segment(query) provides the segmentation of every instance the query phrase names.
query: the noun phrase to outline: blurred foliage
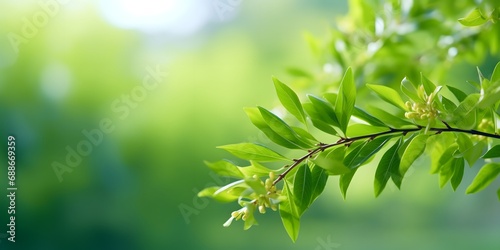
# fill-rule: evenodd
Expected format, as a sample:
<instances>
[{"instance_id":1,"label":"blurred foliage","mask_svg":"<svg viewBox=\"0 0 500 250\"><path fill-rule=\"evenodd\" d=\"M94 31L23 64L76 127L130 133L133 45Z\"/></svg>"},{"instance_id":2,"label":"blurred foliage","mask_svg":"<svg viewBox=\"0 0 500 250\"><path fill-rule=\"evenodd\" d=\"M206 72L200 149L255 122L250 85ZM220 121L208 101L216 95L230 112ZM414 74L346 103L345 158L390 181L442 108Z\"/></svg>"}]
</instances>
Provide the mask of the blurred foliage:
<instances>
[{"instance_id":1,"label":"blurred foliage","mask_svg":"<svg viewBox=\"0 0 500 250\"><path fill-rule=\"evenodd\" d=\"M330 181L325 189L327 200L320 197L305 215L301 237L295 245L290 242L278 217L266 216L266 225L244 232L238 228L224 228L219 225L232 209L195 196L204 187L228 181L203 166L203 160L221 158L225 153L212 146L244 140L273 146L267 138L252 127L241 107L258 105L275 106L279 103L273 92L272 74L290 84L285 68L299 65L314 75L323 71L324 65L311 55L300 33L306 31L321 37L326 29L336 24L337 15L347 12L347 1L265 1L193 0L179 1L126 1L104 0L66 1L41 29L15 52L7 37L9 33L22 34L25 17L30 20L44 10L42 6L57 0L25 1L0 1L0 132L4 141L9 134L16 136L18 155L17 161L18 193L18 242L12 245L4 239L5 227L0 232L0 249L250 249L261 248L314 249L332 240L343 249L440 249L452 247L487 248L497 244L496 235L498 231L497 204L491 201L489 190L467 198L447 191L435 192L434 180L416 169L407 181L409 186L419 183L420 189L408 189L383 195L375 203L364 185L372 177L361 173L353 178L349 200L344 202ZM110 118L116 127L80 164L59 183L51 163L65 161L68 146L73 148L86 138L82 131L96 129L103 118ZM158 65L169 73L165 82L152 92L124 119L111 110L111 104L139 85L148 73L146 68ZM476 72L467 65L454 65L449 75L455 80L476 79ZM238 3L227 18L221 19L214 9L213 2ZM0 222L7 225L7 200L3 192L0 201ZM495 59L489 58L480 65L483 72L492 72ZM141 27L146 22L169 28L158 32ZM180 211L183 204L197 211L186 219ZM120 17L135 25L125 27L110 19ZM0 185L5 192L7 170L0 172ZM0 152L6 152L7 143L0 143ZM456 18L467 14L464 8ZM291 87L298 90L300 80ZM472 178L466 169L464 178Z\"/></svg>"}]
</instances>

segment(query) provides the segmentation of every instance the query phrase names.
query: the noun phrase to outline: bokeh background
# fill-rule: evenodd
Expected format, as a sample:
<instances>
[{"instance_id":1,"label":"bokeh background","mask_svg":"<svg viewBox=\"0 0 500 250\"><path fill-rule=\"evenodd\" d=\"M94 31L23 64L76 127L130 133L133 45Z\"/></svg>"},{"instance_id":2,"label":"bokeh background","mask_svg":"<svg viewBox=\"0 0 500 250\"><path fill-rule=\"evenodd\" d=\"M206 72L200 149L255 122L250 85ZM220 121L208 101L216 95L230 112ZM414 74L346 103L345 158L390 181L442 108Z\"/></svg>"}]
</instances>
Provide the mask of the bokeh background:
<instances>
[{"instance_id":1,"label":"bokeh background","mask_svg":"<svg viewBox=\"0 0 500 250\"><path fill-rule=\"evenodd\" d=\"M294 77L286 69L292 67L323 69L311 52L304 36L306 31L320 38L327 37L337 18L348 11L347 1L271 1L179 0L25 1L5 0L0 2L0 119L1 151L5 156L7 135L15 135L17 144L17 183L16 244L6 240L7 226L0 226L0 249L345 249L500 249L500 205L495 194L498 181L489 188L475 195L464 195L464 189L473 177L472 170L467 170L463 185L454 193L449 186L440 191L437 177L429 175L425 158L410 172L401 191L390 185L379 198L374 199L372 186L374 169L368 167L354 178L346 202L341 197L336 178L331 178L325 192L303 217L299 239L293 245L282 226L277 212L256 217L260 224L245 232L238 221L228 228L221 227L238 204L221 204L211 200L197 198L196 193L208 185L226 180L216 178L203 164L204 160L214 161L229 156L214 146L246 141L270 144L248 121L241 107L260 105L271 109L277 105L271 78L272 74L287 82L293 82ZM74 150L86 138L83 132L98 129L103 119L111 121L114 131L103 134L102 142L91 146L89 154L59 180L53 167L55 161L67 166L68 147ZM458 82L477 78L474 66L460 64L450 70L447 80ZM168 73L153 90L134 92L148 74L148 69L158 69ZM0 225L7 225L7 164L2 164L1 177ZM479 65L489 74L497 57L493 56ZM17 46L12 46L8 36L13 33L26 38ZM140 95L129 103L123 97L132 94ZM294 88L300 90L300 82Z\"/></svg>"}]
</instances>

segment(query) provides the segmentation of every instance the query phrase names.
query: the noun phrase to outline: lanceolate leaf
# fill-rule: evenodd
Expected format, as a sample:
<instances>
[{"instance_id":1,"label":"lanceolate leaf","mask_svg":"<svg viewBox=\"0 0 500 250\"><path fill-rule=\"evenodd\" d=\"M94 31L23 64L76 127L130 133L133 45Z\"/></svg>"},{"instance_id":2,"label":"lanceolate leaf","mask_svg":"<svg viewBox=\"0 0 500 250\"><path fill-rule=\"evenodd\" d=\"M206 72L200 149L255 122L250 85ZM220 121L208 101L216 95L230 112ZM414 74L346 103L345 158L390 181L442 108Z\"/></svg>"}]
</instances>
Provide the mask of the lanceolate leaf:
<instances>
[{"instance_id":1,"label":"lanceolate leaf","mask_svg":"<svg viewBox=\"0 0 500 250\"><path fill-rule=\"evenodd\" d=\"M339 181L339 185L343 198L346 199L347 190L351 182L353 177L355 174L357 170L357 168L353 169L349 172L340 176Z\"/></svg>"},{"instance_id":2,"label":"lanceolate leaf","mask_svg":"<svg viewBox=\"0 0 500 250\"><path fill-rule=\"evenodd\" d=\"M452 188L455 190L457 189L461 182L463 178L464 172L464 159L462 158L454 158L453 170L453 175L451 179Z\"/></svg>"},{"instance_id":3,"label":"lanceolate leaf","mask_svg":"<svg viewBox=\"0 0 500 250\"><path fill-rule=\"evenodd\" d=\"M294 182L293 190L294 196L294 201L298 209L298 215L301 216L305 211L309 207L312 195L312 182L313 184L311 173L309 168L306 163L299 166L299 167L295 175Z\"/></svg>"},{"instance_id":4,"label":"lanceolate leaf","mask_svg":"<svg viewBox=\"0 0 500 250\"><path fill-rule=\"evenodd\" d=\"M386 86L380 85L367 84L366 86L373 90L378 96L387 102L403 110L406 110L407 108L400 95L393 89Z\"/></svg>"},{"instance_id":5,"label":"lanceolate leaf","mask_svg":"<svg viewBox=\"0 0 500 250\"><path fill-rule=\"evenodd\" d=\"M487 20L486 18L481 12L478 8L476 8L470 12L466 17L458 19L458 20L462 25L467 26L476 26L481 25L487 22Z\"/></svg>"},{"instance_id":6,"label":"lanceolate leaf","mask_svg":"<svg viewBox=\"0 0 500 250\"><path fill-rule=\"evenodd\" d=\"M287 233L293 242L295 242L297 238L299 233L300 223L300 217L298 214L298 210L294 202L294 195L290 189L288 181L285 180L282 193L286 198L285 200L280 202L279 207L281 219Z\"/></svg>"},{"instance_id":7,"label":"lanceolate leaf","mask_svg":"<svg viewBox=\"0 0 500 250\"><path fill-rule=\"evenodd\" d=\"M419 95L418 97L417 91L415 87L411 81L410 81L405 77L401 82L401 87L400 85L401 90L407 97L416 102L420 100Z\"/></svg>"},{"instance_id":8,"label":"lanceolate leaf","mask_svg":"<svg viewBox=\"0 0 500 250\"><path fill-rule=\"evenodd\" d=\"M327 102L321 98L317 97L313 95L308 95L309 98L315 110L316 110L319 115L318 119L320 119L328 124L338 127L339 126L339 122L334 110L332 106Z\"/></svg>"},{"instance_id":9,"label":"lanceolate leaf","mask_svg":"<svg viewBox=\"0 0 500 250\"><path fill-rule=\"evenodd\" d=\"M295 92L285 84L280 81L276 78L273 77L274 84L278 97L280 101L287 111L291 113L294 116L301 122L305 124L306 122L305 114L299 99Z\"/></svg>"},{"instance_id":10,"label":"lanceolate leaf","mask_svg":"<svg viewBox=\"0 0 500 250\"><path fill-rule=\"evenodd\" d=\"M374 126L384 127L388 126L387 125L378 119L373 116L369 114L365 111L357 107L355 107L352 115Z\"/></svg>"},{"instance_id":11,"label":"lanceolate leaf","mask_svg":"<svg viewBox=\"0 0 500 250\"><path fill-rule=\"evenodd\" d=\"M460 104L457 108L454 113L455 115L455 124L459 127L463 129L471 129L475 127L476 123L476 106L478 102L480 97L479 94L471 94L462 102Z\"/></svg>"},{"instance_id":12,"label":"lanceolate leaf","mask_svg":"<svg viewBox=\"0 0 500 250\"><path fill-rule=\"evenodd\" d=\"M398 150L402 143L402 136L382 157L376 171L375 176L374 189L375 187L375 196L378 197L385 187L390 177L398 187L400 187L402 179L399 173L399 168L400 160Z\"/></svg>"},{"instance_id":13,"label":"lanceolate leaf","mask_svg":"<svg viewBox=\"0 0 500 250\"><path fill-rule=\"evenodd\" d=\"M482 167L474 179L471 185L467 188L466 193L468 194L477 192L483 189L489 185L500 173L500 163L488 163Z\"/></svg>"},{"instance_id":14,"label":"lanceolate leaf","mask_svg":"<svg viewBox=\"0 0 500 250\"><path fill-rule=\"evenodd\" d=\"M353 169L358 167L365 163L365 162L382 148L392 137L390 136L383 136L370 141L366 141L366 142L357 147L345 157L343 162L346 167L350 169Z\"/></svg>"},{"instance_id":15,"label":"lanceolate leaf","mask_svg":"<svg viewBox=\"0 0 500 250\"><path fill-rule=\"evenodd\" d=\"M446 86L450 91L450 93L451 91L456 98L457 98L458 102L462 102L467 96L467 94L466 94L462 91L454 87L448 85Z\"/></svg>"},{"instance_id":16,"label":"lanceolate leaf","mask_svg":"<svg viewBox=\"0 0 500 250\"><path fill-rule=\"evenodd\" d=\"M409 168L420 155L424 152L428 135L422 134L420 134L418 135L412 139L406 148L401 157L401 162L399 168L399 172L403 178Z\"/></svg>"},{"instance_id":17,"label":"lanceolate leaf","mask_svg":"<svg viewBox=\"0 0 500 250\"><path fill-rule=\"evenodd\" d=\"M305 110L309 116L314 126L322 131L333 135L337 135L337 131L329 124L328 123L323 121L324 118L318 113L312 103L304 103L303 106Z\"/></svg>"},{"instance_id":18,"label":"lanceolate leaf","mask_svg":"<svg viewBox=\"0 0 500 250\"><path fill-rule=\"evenodd\" d=\"M226 176L238 178L244 178L244 176L242 172L238 169L238 167L233 164L232 163L225 160L215 162L211 163L212 162L205 161L205 164L213 171L217 174L222 176Z\"/></svg>"},{"instance_id":19,"label":"lanceolate leaf","mask_svg":"<svg viewBox=\"0 0 500 250\"><path fill-rule=\"evenodd\" d=\"M482 157L483 158L495 158L500 157L500 145L497 145L493 147L486 152Z\"/></svg>"},{"instance_id":20,"label":"lanceolate leaf","mask_svg":"<svg viewBox=\"0 0 500 250\"><path fill-rule=\"evenodd\" d=\"M293 149L297 149L301 148L300 146L284 138L273 130L271 128L265 121L260 112L258 108L246 108L244 109L247 115L250 119L253 124L267 136L270 140L279 145L288 148Z\"/></svg>"},{"instance_id":21,"label":"lanceolate leaf","mask_svg":"<svg viewBox=\"0 0 500 250\"><path fill-rule=\"evenodd\" d=\"M328 149L320 153L312 160L317 166L327 170L328 174L334 175L338 175L346 173L351 170L345 166L342 162L344 158L346 149L344 146L339 146L337 147Z\"/></svg>"},{"instance_id":22,"label":"lanceolate leaf","mask_svg":"<svg viewBox=\"0 0 500 250\"><path fill-rule=\"evenodd\" d=\"M258 108L263 118L270 128L277 133L289 141L305 149L310 148L314 145L309 143L306 139L302 139L291 127L278 117L266 109L258 106Z\"/></svg>"},{"instance_id":23,"label":"lanceolate leaf","mask_svg":"<svg viewBox=\"0 0 500 250\"><path fill-rule=\"evenodd\" d=\"M248 160L252 160L265 162L274 161L289 161L287 158L276 152L266 147L260 145L249 143L241 143L239 144L233 144L221 146L217 147L225 150L238 157L242 159Z\"/></svg>"},{"instance_id":24,"label":"lanceolate leaf","mask_svg":"<svg viewBox=\"0 0 500 250\"><path fill-rule=\"evenodd\" d=\"M311 197L310 204L312 204L323 191L326 185L328 178L328 174L325 169L322 168L313 164L312 163L311 170L312 188L311 193Z\"/></svg>"},{"instance_id":25,"label":"lanceolate leaf","mask_svg":"<svg viewBox=\"0 0 500 250\"><path fill-rule=\"evenodd\" d=\"M351 68L348 68L341 82L338 95L336 100L335 111L337 117L339 121L341 130L346 133L347 128L351 115L353 111L356 97L356 87L354 82L353 75Z\"/></svg>"}]
</instances>

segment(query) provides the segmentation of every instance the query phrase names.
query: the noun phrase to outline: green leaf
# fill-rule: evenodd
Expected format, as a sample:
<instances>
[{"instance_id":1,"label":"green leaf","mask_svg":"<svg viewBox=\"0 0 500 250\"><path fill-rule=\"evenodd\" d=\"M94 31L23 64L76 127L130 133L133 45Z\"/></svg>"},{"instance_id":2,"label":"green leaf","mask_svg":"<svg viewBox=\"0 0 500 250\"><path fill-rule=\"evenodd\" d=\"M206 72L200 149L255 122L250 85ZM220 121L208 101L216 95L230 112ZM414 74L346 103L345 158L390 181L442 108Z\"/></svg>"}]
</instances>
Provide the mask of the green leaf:
<instances>
[{"instance_id":1,"label":"green leaf","mask_svg":"<svg viewBox=\"0 0 500 250\"><path fill-rule=\"evenodd\" d=\"M476 104L478 103L480 96L479 94L471 94L462 102L460 104L454 112L455 116L455 124L459 127L463 129L471 129L475 127L476 125Z\"/></svg>"},{"instance_id":2,"label":"green leaf","mask_svg":"<svg viewBox=\"0 0 500 250\"><path fill-rule=\"evenodd\" d=\"M259 145L251 143L241 143L237 144L233 144L221 146L217 147L225 150L237 157L247 160L251 160L264 162L275 161L289 161L287 158L276 152L266 147Z\"/></svg>"},{"instance_id":3,"label":"green leaf","mask_svg":"<svg viewBox=\"0 0 500 250\"><path fill-rule=\"evenodd\" d=\"M299 99L295 92L285 84L278 80L277 78L273 77L274 84L278 97L280 101L287 111L297 118L298 120L304 124L306 123L306 119L305 114Z\"/></svg>"},{"instance_id":4,"label":"green leaf","mask_svg":"<svg viewBox=\"0 0 500 250\"><path fill-rule=\"evenodd\" d=\"M314 107L315 106L311 103L304 103L303 106L306 112L309 116L311 120L311 121L315 127L326 133L334 135L337 135L337 131L329 124L323 121L323 119L318 112Z\"/></svg>"},{"instance_id":5,"label":"green leaf","mask_svg":"<svg viewBox=\"0 0 500 250\"><path fill-rule=\"evenodd\" d=\"M476 176L473 180L471 185L466 189L466 194L475 193L483 189L489 185L500 173L500 163L488 163L482 167Z\"/></svg>"},{"instance_id":6,"label":"green leaf","mask_svg":"<svg viewBox=\"0 0 500 250\"><path fill-rule=\"evenodd\" d=\"M294 201L298 210L298 215L300 216L306 211L309 206L311 200L312 194L312 179L310 170L307 164L300 165L295 174L293 190L294 197Z\"/></svg>"},{"instance_id":7,"label":"green leaf","mask_svg":"<svg viewBox=\"0 0 500 250\"><path fill-rule=\"evenodd\" d=\"M245 177L251 177L255 175L260 176L258 177L268 176L270 172L276 171L268 168L255 161L250 161L251 165L250 166L242 167L238 167L238 169L244 176Z\"/></svg>"},{"instance_id":8,"label":"green leaf","mask_svg":"<svg viewBox=\"0 0 500 250\"><path fill-rule=\"evenodd\" d=\"M222 160L216 162L210 163L212 162L205 161L205 164L213 171L217 174L222 176L226 176L238 178L244 178L244 177L243 173L239 170L237 166L230 162L228 161Z\"/></svg>"},{"instance_id":9,"label":"green leaf","mask_svg":"<svg viewBox=\"0 0 500 250\"><path fill-rule=\"evenodd\" d=\"M343 162L346 167L350 169L354 169L357 168L363 164L371 157L381 149L393 136L385 136L379 137L374 139L370 141L367 141L357 147L351 152L346 156Z\"/></svg>"},{"instance_id":10,"label":"green leaf","mask_svg":"<svg viewBox=\"0 0 500 250\"><path fill-rule=\"evenodd\" d=\"M260 178L256 177L248 177L244 179L244 180L247 185L252 188L254 192L258 195L264 195L268 192L267 191L265 187L264 184Z\"/></svg>"},{"instance_id":11,"label":"green leaf","mask_svg":"<svg viewBox=\"0 0 500 250\"><path fill-rule=\"evenodd\" d=\"M454 157L464 157L466 161L467 161L469 166L473 166L476 161L480 158L483 150L484 144L485 143L477 143L475 146L467 135L459 133L455 133L456 139L456 141L458 145L460 154L454 155Z\"/></svg>"},{"instance_id":12,"label":"green leaf","mask_svg":"<svg viewBox=\"0 0 500 250\"><path fill-rule=\"evenodd\" d=\"M385 101L401 109L406 111L408 109L407 108L400 95L393 89L386 86L380 85L367 84L366 86L370 88L372 90L381 98Z\"/></svg>"},{"instance_id":13,"label":"green leaf","mask_svg":"<svg viewBox=\"0 0 500 250\"><path fill-rule=\"evenodd\" d=\"M291 192L288 181L285 180L283 188L282 193L286 198L286 200L280 202L279 206L280 214L281 219L287 233L294 243L298 237L300 226L300 221L297 208L294 202L294 196Z\"/></svg>"},{"instance_id":14,"label":"green leaf","mask_svg":"<svg viewBox=\"0 0 500 250\"><path fill-rule=\"evenodd\" d=\"M424 87L426 93L429 94L434 92L436 88L436 85L427 78L421 73L421 83Z\"/></svg>"},{"instance_id":15,"label":"green leaf","mask_svg":"<svg viewBox=\"0 0 500 250\"><path fill-rule=\"evenodd\" d=\"M496 145L487 151L487 152L481 157L485 159L490 158L495 158L500 157L500 145Z\"/></svg>"},{"instance_id":16,"label":"green leaf","mask_svg":"<svg viewBox=\"0 0 500 250\"><path fill-rule=\"evenodd\" d=\"M345 201L346 198L347 190L353 177L357 170L357 168L356 168L354 169L353 169L349 172L340 176L339 180L339 184L342 195Z\"/></svg>"},{"instance_id":17,"label":"green leaf","mask_svg":"<svg viewBox=\"0 0 500 250\"><path fill-rule=\"evenodd\" d=\"M326 170L314 164L312 164L311 169L311 177L312 181L311 190L311 199L309 203L312 204L323 191L326 185L328 178L328 174Z\"/></svg>"},{"instance_id":18,"label":"green leaf","mask_svg":"<svg viewBox=\"0 0 500 250\"><path fill-rule=\"evenodd\" d=\"M303 138L304 139L309 140L315 142L319 142L316 138L307 131L299 127L293 127L293 126L291 127L298 136Z\"/></svg>"},{"instance_id":19,"label":"green leaf","mask_svg":"<svg viewBox=\"0 0 500 250\"><path fill-rule=\"evenodd\" d=\"M298 145L284 138L273 130L271 128L266 122L262 116L258 108L246 108L244 109L247 115L250 119L252 123L267 136L270 140L279 145L287 148L294 149L298 149L302 148Z\"/></svg>"},{"instance_id":20,"label":"green leaf","mask_svg":"<svg viewBox=\"0 0 500 250\"><path fill-rule=\"evenodd\" d=\"M297 77L302 77L306 78L313 79L313 75L306 71L302 69L294 67L290 67L286 69L286 72L291 75Z\"/></svg>"},{"instance_id":21,"label":"green leaf","mask_svg":"<svg viewBox=\"0 0 500 250\"><path fill-rule=\"evenodd\" d=\"M198 193L198 197L210 197L220 202L230 202L235 201L239 198L240 194L247 188L241 187L235 187L225 191L227 192L220 192L216 194L218 195L214 195L216 191L220 189L221 187L216 186L212 186L204 189Z\"/></svg>"},{"instance_id":22,"label":"green leaf","mask_svg":"<svg viewBox=\"0 0 500 250\"><path fill-rule=\"evenodd\" d=\"M420 134L418 135L412 139L406 148L401 157L401 162L399 168L399 172L403 178L410 166L414 163L417 158L421 156L424 151L426 146L426 142L429 136L424 134Z\"/></svg>"},{"instance_id":23,"label":"green leaf","mask_svg":"<svg viewBox=\"0 0 500 250\"><path fill-rule=\"evenodd\" d=\"M497 192L498 199L500 200L500 189L498 189Z\"/></svg>"},{"instance_id":24,"label":"green leaf","mask_svg":"<svg viewBox=\"0 0 500 250\"><path fill-rule=\"evenodd\" d=\"M379 119L389 126L396 127L401 127L407 125L415 125L409 121L405 118L401 118L405 116L403 115L397 116L377 107L369 107L369 111Z\"/></svg>"},{"instance_id":25,"label":"green leaf","mask_svg":"<svg viewBox=\"0 0 500 250\"><path fill-rule=\"evenodd\" d=\"M483 15L479 9L480 8L476 8L470 12L466 17L458 19L458 20L462 25L467 26L478 26L483 24L487 22L487 18L484 16Z\"/></svg>"},{"instance_id":26,"label":"green leaf","mask_svg":"<svg viewBox=\"0 0 500 250\"><path fill-rule=\"evenodd\" d=\"M430 136L427 141L426 152L430 157L431 161L431 174L435 174L439 172L440 165L439 161L443 153L454 143L455 139L453 135L449 133L441 133L443 134L434 135Z\"/></svg>"},{"instance_id":27,"label":"green leaf","mask_svg":"<svg viewBox=\"0 0 500 250\"><path fill-rule=\"evenodd\" d=\"M308 97L313 105L314 109L315 109L319 116L315 118L317 118L323 121L328 124L338 127L339 126L339 122L334 110L332 106L326 101L321 98L317 97L313 95L308 95Z\"/></svg>"},{"instance_id":28,"label":"green leaf","mask_svg":"<svg viewBox=\"0 0 500 250\"><path fill-rule=\"evenodd\" d=\"M388 131L388 127L380 127L371 125L363 124L353 124L348 127L347 132L347 136L350 137L363 136L363 135L380 133L381 132Z\"/></svg>"},{"instance_id":29,"label":"green leaf","mask_svg":"<svg viewBox=\"0 0 500 250\"><path fill-rule=\"evenodd\" d=\"M456 88L449 85L446 85L446 86L455 97L457 98L458 102L462 102L468 96L464 92L459 89Z\"/></svg>"},{"instance_id":30,"label":"green leaf","mask_svg":"<svg viewBox=\"0 0 500 250\"><path fill-rule=\"evenodd\" d=\"M420 99L417 93L417 90L411 81L409 81L405 76L401 82L401 83L400 87L402 92L410 99L416 102L420 100Z\"/></svg>"},{"instance_id":31,"label":"green leaf","mask_svg":"<svg viewBox=\"0 0 500 250\"><path fill-rule=\"evenodd\" d=\"M390 149L385 152L380 161L375 174L374 189L375 193L375 197L378 197L385 187L390 177L398 187L400 187L402 179L399 173L399 169L400 159L398 152L399 148L402 143L402 136Z\"/></svg>"},{"instance_id":32,"label":"green leaf","mask_svg":"<svg viewBox=\"0 0 500 250\"><path fill-rule=\"evenodd\" d=\"M345 134L347 129L348 124L354 108L356 96L356 87L354 82L353 75L351 68L348 68L342 80L339 88L339 92L336 100L335 111L336 116L339 120L340 128Z\"/></svg>"},{"instance_id":33,"label":"green leaf","mask_svg":"<svg viewBox=\"0 0 500 250\"><path fill-rule=\"evenodd\" d=\"M442 97L442 102L444 107L446 111L451 112L453 112L457 107L455 103L454 103L450 100L443 96Z\"/></svg>"},{"instance_id":34,"label":"green leaf","mask_svg":"<svg viewBox=\"0 0 500 250\"><path fill-rule=\"evenodd\" d=\"M495 67L492 74L490 81L491 83L496 84L494 83L499 83L500 81L500 62L498 62Z\"/></svg>"},{"instance_id":35,"label":"green leaf","mask_svg":"<svg viewBox=\"0 0 500 250\"><path fill-rule=\"evenodd\" d=\"M352 115L374 126L385 127L387 127L387 125L378 119L373 116L369 114L365 111L357 107L355 107Z\"/></svg>"},{"instance_id":36,"label":"green leaf","mask_svg":"<svg viewBox=\"0 0 500 250\"><path fill-rule=\"evenodd\" d=\"M453 175L451 179L452 188L456 191L456 190L460 184L463 178L464 172L464 159L462 158L453 158L454 161L452 165L453 167Z\"/></svg>"},{"instance_id":37,"label":"green leaf","mask_svg":"<svg viewBox=\"0 0 500 250\"><path fill-rule=\"evenodd\" d=\"M304 149L310 148L315 146L306 140L301 138L292 128L277 116L271 112L264 108L258 107L259 110L263 118L270 128L277 133L283 137L287 140L299 146Z\"/></svg>"},{"instance_id":38,"label":"green leaf","mask_svg":"<svg viewBox=\"0 0 500 250\"><path fill-rule=\"evenodd\" d=\"M327 149L324 151L319 153L312 161L318 166L328 171L328 173L334 175L338 175L343 174L349 172L349 168L346 167L342 162L345 154L346 148L343 146L339 146L339 147Z\"/></svg>"}]
</instances>

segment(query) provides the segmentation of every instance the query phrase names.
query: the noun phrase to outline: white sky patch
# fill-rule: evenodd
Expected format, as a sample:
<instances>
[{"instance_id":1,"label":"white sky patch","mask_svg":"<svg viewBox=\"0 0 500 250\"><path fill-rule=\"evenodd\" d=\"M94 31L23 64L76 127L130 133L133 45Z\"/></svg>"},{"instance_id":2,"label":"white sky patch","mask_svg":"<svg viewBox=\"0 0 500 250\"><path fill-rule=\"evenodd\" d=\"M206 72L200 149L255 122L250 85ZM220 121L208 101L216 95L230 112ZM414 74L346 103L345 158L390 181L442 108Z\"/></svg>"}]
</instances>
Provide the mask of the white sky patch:
<instances>
[{"instance_id":1,"label":"white sky patch","mask_svg":"<svg viewBox=\"0 0 500 250\"><path fill-rule=\"evenodd\" d=\"M187 35L196 32L208 22L211 16L211 6L209 1L195 0L145 0L141 1L133 0L101 0L99 6L105 19L113 25L125 29L136 29L148 33L170 33L176 35Z\"/></svg>"}]
</instances>

